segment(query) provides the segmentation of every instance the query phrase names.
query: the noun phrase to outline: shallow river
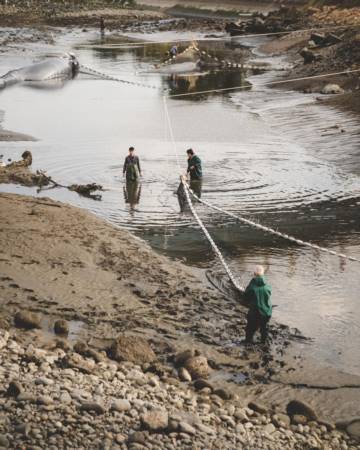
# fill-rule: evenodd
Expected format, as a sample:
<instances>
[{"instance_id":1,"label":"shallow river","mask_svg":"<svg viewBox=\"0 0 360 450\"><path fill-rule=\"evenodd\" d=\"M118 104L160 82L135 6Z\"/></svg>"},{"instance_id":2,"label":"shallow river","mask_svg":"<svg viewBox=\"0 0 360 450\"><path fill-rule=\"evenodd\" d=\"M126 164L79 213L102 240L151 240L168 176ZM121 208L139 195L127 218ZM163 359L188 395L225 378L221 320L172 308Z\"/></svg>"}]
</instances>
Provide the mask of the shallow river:
<instances>
[{"instance_id":1,"label":"shallow river","mask_svg":"<svg viewBox=\"0 0 360 450\"><path fill-rule=\"evenodd\" d=\"M156 73L151 66L161 58L167 46L159 45L112 48L95 38L95 45L79 46L85 37L75 33L61 38L56 48L37 44L28 45L25 52L16 51L2 55L1 72L32 62L36 56L47 51L72 49L83 64L114 76L170 89L172 93L251 83L254 87L229 94L169 99L168 104L181 165L186 168L186 149L192 147L203 160L204 177L202 189L203 198L230 211L258 220L277 229L337 251L360 257L360 151L359 118L325 107L312 96L258 86L274 77L274 73L245 77L237 71L180 76ZM39 89L28 86L16 86L0 92L0 110L4 111L3 128L35 136L39 142L0 143L0 153L16 159L26 147L33 152L34 168L44 169L61 184L97 182L107 189L100 203L63 190L45 191L41 194L89 209L118 226L125 227L147 240L155 249L196 267L210 269L218 278L223 271L189 213L180 213L176 195L179 173L165 120L162 96L159 90L127 85L80 75L77 79L52 89ZM266 265L268 278L273 287L276 320L298 328L314 340L303 349L322 362L360 375L360 352L359 265L295 245L239 224L226 217L197 205L199 213L223 252L233 271L246 283L255 263ZM122 163L130 145L135 145L143 168L142 188L132 192L126 189L122 175ZM207 42L200 45L222 56L241 49L234 45ZM1 191L35 194L35 190L1 185ZM169 35L150 35L149 39L167 39ZM346 130L343 134L331 127L338 124ZM275 65L282 64L281 60L272 60Z\"/></svg>"}]
</instances>

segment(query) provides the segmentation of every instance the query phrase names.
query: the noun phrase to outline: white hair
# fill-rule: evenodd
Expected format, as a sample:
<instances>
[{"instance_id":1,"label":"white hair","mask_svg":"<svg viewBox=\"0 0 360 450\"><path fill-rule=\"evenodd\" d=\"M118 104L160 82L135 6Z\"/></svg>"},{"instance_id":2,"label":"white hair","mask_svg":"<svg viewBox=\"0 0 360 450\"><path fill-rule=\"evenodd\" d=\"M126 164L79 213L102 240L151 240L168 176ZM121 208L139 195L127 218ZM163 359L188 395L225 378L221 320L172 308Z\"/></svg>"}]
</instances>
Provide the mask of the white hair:
<instances>
[{"instance_id":1,"label":"white hair","mask_svg":"<svg viewBox=\"0 0 360 450\"><path fill-rule=\"evenodd\" d=\"M261 265L257 265L255 266L254 275L257 276L263 276L265 271L263 266Z\"/></svg>"}]
</instances>

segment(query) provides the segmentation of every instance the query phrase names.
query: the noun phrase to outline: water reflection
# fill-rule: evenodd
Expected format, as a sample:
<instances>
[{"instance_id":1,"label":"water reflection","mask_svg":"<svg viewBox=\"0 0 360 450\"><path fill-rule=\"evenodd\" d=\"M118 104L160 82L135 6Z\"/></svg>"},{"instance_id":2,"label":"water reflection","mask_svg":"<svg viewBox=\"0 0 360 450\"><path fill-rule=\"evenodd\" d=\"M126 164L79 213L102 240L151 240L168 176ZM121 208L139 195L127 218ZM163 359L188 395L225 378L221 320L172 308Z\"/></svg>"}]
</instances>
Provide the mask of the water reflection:
<instances>
[{"instance_id":1,"label":"water reflection","mask_svg":"<svg viewBox=\"0 0 360 450\"><path fill-rule=\"evenodd\" d=\"M136 206L139 204L141 195L141 183L137 181L127 181L123 188L125 203L129 204L130 210L132 213L134 211Z\"/></svg>"},{"instance_id":2,"label":"water reflection","mask_svg":"<svg viewBox=\"0 0 360 450\"><path fill-rule=\"evenodd\" d=\"M236 70L224 70L212 71L205 73L185 75L181 75L173 74L167 77L166 84L170 91L170 95L189 93L194 93L200 91L204 91L222 88L225 87L244 86L245 90L251 90L251 84L246 81L245 72L240 70L234 69ZM193 95L189 100L201 100L203 97L203 93L201 96ZM210 95L218 95L216 92Z\"/></svg>"}]
</instances>

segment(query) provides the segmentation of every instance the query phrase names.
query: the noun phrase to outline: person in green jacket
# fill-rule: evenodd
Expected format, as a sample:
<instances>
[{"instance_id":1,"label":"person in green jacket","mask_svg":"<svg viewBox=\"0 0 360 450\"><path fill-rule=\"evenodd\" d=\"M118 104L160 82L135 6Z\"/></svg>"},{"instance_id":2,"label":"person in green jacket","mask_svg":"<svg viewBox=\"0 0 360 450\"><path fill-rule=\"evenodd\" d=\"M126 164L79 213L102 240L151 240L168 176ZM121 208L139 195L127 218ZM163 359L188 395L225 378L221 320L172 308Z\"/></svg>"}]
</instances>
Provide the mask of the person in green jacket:
<instances>
[{"instance_id":1,"label":"person in green jacket","mask_svg":"<svg viewBox=\"0 0 360 450\"><path fill-rule=\"evenodd\" d=\"M272 292L271 287L266 281L264 277L264 267L259 265L255 267L254 276L245 290L245 298L249 305L249 311L247 317L246 334L245 343L253 343L253 339L256 331L260 329L262 343L266 343L268 335L267 325L272 315L272 311L271 296Z\"/></svg>"},{"instance_id":2,"label":"person in green jacket","mask_svg":"<svg viewBox=\"0 0 360 450\"><path fill-rule=\"evenodd\" d=\"M192 149L188 149L187 151L188 161L188 167L187 172L190 176L190 180L193 181L198 180L199 182L202 178L202 167L200 158L196 155Z\"/></svg>"}]
</instances>

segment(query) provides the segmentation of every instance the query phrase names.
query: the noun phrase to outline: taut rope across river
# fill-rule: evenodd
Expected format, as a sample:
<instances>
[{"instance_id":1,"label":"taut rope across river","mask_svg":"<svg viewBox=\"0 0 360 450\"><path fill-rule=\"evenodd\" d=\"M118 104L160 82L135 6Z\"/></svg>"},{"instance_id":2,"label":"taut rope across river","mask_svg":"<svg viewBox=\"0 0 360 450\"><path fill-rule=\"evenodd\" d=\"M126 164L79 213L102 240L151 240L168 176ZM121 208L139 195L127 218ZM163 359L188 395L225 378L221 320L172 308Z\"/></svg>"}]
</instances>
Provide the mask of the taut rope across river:
<instances>
[{"instance_id":1,"label":"taut rope across river","mask_svg":"<svg viewBox=\"0 0 360 450\"><path fill-rule=\"evenodd\" d=\"M183 186L186 197L190 210L201 229L224 268L235 288L242 292L244 291L244 287L239 282L232 272L219 249L208 231L198 215L191 200L191 195L199 202L210 208L227 215L237 220L267 233L275 235L284 239L302 246L306 246L325 253L352 261L360 263L360 259L344 254L307 242L258 223L253 220L242 217L220 208L206 201L201 199L190 189L185 176L181 175L180 179ZM177 165L181 173L178 153L172 125L167 103L167 97L164 95L164 109L169 131L170 138L172 142L172 147L176 157Z\"/></svg>"}]
</instances>

